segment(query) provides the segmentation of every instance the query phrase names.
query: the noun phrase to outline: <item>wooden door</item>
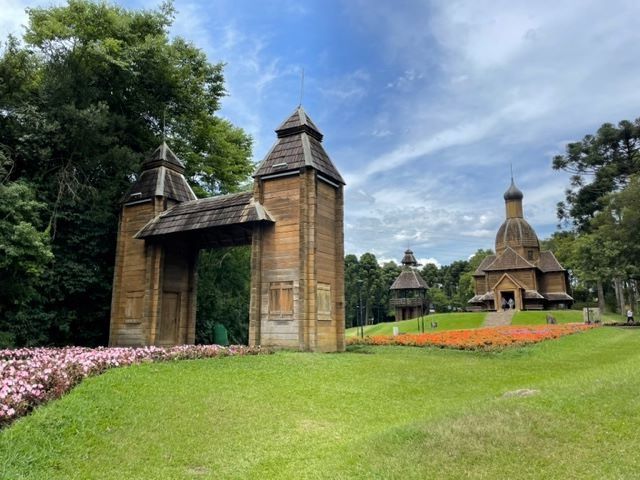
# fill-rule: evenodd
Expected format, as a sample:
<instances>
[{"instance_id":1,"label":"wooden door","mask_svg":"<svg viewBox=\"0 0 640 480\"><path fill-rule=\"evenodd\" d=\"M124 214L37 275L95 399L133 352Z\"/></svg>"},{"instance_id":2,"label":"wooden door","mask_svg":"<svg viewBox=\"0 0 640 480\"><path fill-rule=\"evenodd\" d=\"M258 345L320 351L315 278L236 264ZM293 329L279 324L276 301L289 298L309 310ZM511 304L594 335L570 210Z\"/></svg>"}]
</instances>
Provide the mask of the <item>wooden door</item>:
<instances>
[{"instance_id":1,"label":"wooden door","mask_svg":"<svg viewBox=\"0 0 640 480\"><path fill-rule=\"evenodd\" d=\"M179 314L179 293L171 292L163 292L162 309L162 314L158 339L158 343L163 344L177 344L177 337Z\"/></svg>"}]
</instances>

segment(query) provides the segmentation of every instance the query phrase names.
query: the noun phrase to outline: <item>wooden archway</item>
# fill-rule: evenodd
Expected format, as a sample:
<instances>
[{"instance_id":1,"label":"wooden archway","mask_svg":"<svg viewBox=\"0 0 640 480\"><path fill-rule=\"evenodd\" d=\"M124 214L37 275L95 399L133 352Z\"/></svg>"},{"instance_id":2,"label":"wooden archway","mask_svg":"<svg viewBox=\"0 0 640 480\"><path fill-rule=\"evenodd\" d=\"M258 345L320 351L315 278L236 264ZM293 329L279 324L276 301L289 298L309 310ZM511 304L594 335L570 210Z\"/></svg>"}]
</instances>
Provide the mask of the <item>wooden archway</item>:
<instances>
[{"instance_id":1,"label":"wooden archway","mask_svg":"<svg viewBox=\"0 0 640 480\"><path fill-rule=\"evenodd\" d=\"M197 279L196 270L199 249L252 244L249 344L315 351L344 351L343 180L321 145L322 135L302 108L298 108L276 131L278 139L255 173L253 191L197 200L184 177L184 166L165 143L144 164L140 177L123 200L118 235L110 327L110 346L194 344L195 331Z\"/></svg>"}]
</instances>

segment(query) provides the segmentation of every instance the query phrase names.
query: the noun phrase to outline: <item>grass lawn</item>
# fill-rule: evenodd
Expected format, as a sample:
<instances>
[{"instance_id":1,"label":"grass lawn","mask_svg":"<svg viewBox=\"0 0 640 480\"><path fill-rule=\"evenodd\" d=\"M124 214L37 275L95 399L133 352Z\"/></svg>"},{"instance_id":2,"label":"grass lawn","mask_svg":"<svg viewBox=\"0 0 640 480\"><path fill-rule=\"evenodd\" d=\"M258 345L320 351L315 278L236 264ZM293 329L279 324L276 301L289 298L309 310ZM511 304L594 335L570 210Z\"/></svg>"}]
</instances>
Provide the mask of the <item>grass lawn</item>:
<instances>
[{"instance_id":1,"label":"grass lawn","mask_svg":"<svg viewBox=\"0 0 640 480\"><path fill-rule=\"evenodd\" d=\"M278 353L270 356L242 357L143 365L118 369L85 381L68 395L22 419L0 433L0 479L88 479L299 478L399 478L636 478L640 467L640 330L602 328L525 348L490 354L447 350L400 347L360 347L343 354ZM539 390L536 395L504 397L504 393L524 388Z\"/></svg>"},{"instance_id":2,"label":"grass lawn","mask_svg":"<svg viewBox=\"0 0 640 480\"><path fill-rule=\"evenodd\" d=\"M487 312L463 312L456 313L432 314L424 317L424 321L425 331L432 332L436 331L462 329L476 328L481 327ZM419 333L417 318L398 322L389 322L373 325L365 326L364 331L365 335L393 335L393 327L399 327L400 333ZM351 328L346 330L346 337L358 335L357 328ZM438 322L438 327L434 329L430 328L431 322Z\"/></svg>"},{"instance_id":3,"label":"grass lawn","mask_svg":"<svg viewBox=\"0 0 640 480\"><path fill-rule=\"evenodd\" d=\"M552 310L550 311L519 311L515 313L512 319L512 325L531 325L546 324L546 319L547 315L551 315L556 318L557 323L583 323L582 310Z\"/></svg>"}]
</instances>

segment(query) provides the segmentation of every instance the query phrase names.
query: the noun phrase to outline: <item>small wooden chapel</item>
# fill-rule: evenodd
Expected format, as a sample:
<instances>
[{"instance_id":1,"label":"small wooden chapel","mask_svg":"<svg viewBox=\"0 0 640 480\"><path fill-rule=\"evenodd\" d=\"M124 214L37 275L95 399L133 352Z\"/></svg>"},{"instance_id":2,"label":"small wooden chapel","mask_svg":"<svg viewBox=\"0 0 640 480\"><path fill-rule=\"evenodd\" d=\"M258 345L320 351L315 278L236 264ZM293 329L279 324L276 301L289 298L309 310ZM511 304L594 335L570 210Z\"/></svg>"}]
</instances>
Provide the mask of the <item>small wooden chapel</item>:
<instances>
[{"instance_id":1,"label":"small wooden chapel","mask_svg":"<svg viewBox=\"0 0 640 480\"><path fill-rule=\"evenodd\" d=\"M116 252L109 340L110 346L176 345L195 343L195 334L198 252L202 249L251 244L251 278L249 344L314 351L344 351L344 290L343 193L344 181L322 145L323 135L300 105L276 130L277 140L255 172L253 191L197 199L184 176L184 165L164 142L143 164L140 175L122 201Z\"/></svg>"},{"instance_id":2,"label":"small wooden chapel","mask_svg":"<svg viewBox=\"0 0 640 480\"><path fill-rule=\"evenodd\" d=\"M569 286L567 273L551 251L542 251L535 231L524 218L522 202L524 195L516 186L512 177L510 186L504 194L506 218L497 233L495 241L495 255L487 256L473 274L475 294L469 301L470 309L485 310L499 310L511 300L516 310L531 310L569 308L574 300L568 293Z\"/></svg>"}]
</instances>

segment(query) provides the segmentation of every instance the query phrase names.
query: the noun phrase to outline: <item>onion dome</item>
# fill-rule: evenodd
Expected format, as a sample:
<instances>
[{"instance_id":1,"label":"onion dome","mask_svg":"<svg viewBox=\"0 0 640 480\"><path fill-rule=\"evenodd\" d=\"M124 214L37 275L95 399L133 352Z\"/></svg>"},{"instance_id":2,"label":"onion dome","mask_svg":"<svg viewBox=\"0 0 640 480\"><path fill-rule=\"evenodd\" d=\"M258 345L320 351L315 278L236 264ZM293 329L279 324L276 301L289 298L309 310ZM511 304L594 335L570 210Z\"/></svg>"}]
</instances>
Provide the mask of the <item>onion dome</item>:
<instances>
[{"instance_id":1,"label":"onion dome","mask_svg":"<svg viewBox=\"0 0 640 480\"><path fill-rule=\"evenodd\" d=\"M523 198L523 193L516 186L513 179L512 177L510 186L508 189L504 194L504 199L507 200L522 200Z\"/></svg>"},{"instance_id":2,"label":"onion dome","mask_svg":"<svg viewBox=\"0 0 640 480\"><path fill-rule=\"evenodd\" d=\"M401 262L403 266L412 266L414 267L418 265L418 264L412 251L413 250L407 249L405 252Z\"/></svg>"}]
</instances>

